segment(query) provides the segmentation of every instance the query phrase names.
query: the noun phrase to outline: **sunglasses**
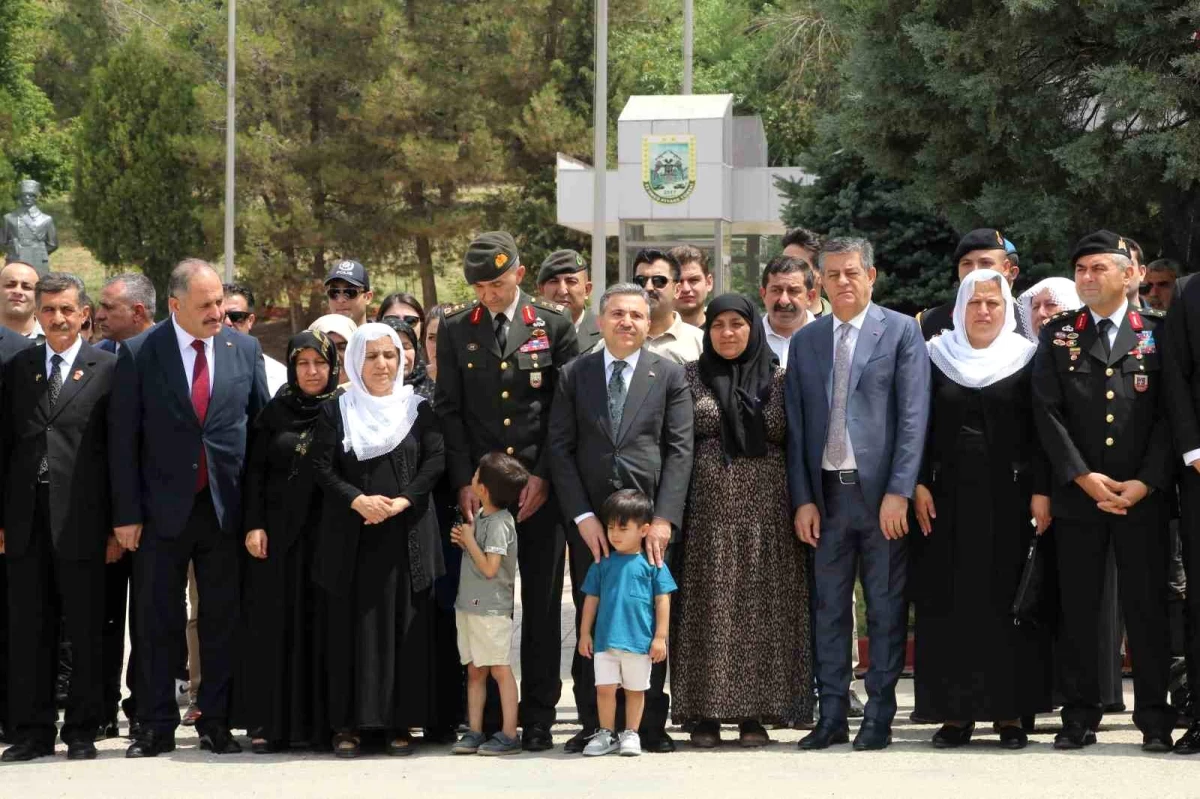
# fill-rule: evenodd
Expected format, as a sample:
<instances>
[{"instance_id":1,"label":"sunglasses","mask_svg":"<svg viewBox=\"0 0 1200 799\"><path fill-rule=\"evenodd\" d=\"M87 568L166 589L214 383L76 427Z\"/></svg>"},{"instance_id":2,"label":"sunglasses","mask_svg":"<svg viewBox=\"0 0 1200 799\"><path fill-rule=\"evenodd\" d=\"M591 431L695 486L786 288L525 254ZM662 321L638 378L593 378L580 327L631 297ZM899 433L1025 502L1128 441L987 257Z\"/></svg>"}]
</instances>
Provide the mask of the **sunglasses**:
<instances>
[{"instance_id":1,"label":"sunglasses","mask_svg":"<svg viewBox=\"0 0 1200 799\"><path fill-rule=\"evenodd\" d=\"M402 321L411 327L416 327L421 321L421 317L414 315L407 315L389 314L383 317L385 319L394 319Z\"/></svg>"},{"instance_id":2,"label":"sunglasses","mask_svg":"<svg viewBox=\"0 0 1200 799\"><path fill-rule=\"evenodd\" d=\"M87 332L85 331L90 331L92 327L92 323L90 319L84 321L81 326L81 330Z\"/></svg>"},{"instance_id":3,"label":"sunglasses","mask_svg":"<svg viewBox=\"0 0 1200 799\"><path fill-rule=\"evenodd\" d=\"M247 320L251 314L250 312L236 311L226 311L225 316L232 324L239 324Z\"/></svg>"},{"instance_id":4,"label":"sunglasses","mask_svg":"<svg viewBox=\"0 0 1200 799\"><path fill-rule=\"evenodd\" d=\"M672 280L666 276L660 275L649 276L643 275L637 275L633 277L633 282L644 289L647 283L651 283L655 289L664 289Z\"/></svg>"},{"instance_id":5,"label":"sunglasses","mask_svg":"<svg viewBox=\"0 0 1200 799\"><path fill-rule=\"evenodd\" d=\"M329 299L334 300L344 297L345 299L352 300L356 299L360 293L360 289L356 288L334 288L327 289L326 293Z\"/></svg>"}]
</instances>

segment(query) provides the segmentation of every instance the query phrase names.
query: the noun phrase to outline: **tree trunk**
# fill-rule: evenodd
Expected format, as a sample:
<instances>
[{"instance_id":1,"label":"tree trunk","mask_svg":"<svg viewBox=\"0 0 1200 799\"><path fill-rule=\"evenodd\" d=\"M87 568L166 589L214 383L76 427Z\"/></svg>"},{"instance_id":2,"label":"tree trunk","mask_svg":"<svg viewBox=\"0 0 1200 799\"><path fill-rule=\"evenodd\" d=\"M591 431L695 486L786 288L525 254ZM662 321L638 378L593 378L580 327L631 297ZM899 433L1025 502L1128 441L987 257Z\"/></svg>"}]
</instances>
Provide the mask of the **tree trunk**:
<instances>
[{"instance_id":1,"label":"tree trunk","mask_svg":"<svg viewBox=\"0 0 1200 799\"><path fill-rule=\"evenodd\" d=\"M430 238L424 234L419 234L414 237L416 246L419 274L421 279L422 293L422 302L425 308L431 308L438 303L437 292L432 257L432 248Z\"/></svg>"}]
</instances>

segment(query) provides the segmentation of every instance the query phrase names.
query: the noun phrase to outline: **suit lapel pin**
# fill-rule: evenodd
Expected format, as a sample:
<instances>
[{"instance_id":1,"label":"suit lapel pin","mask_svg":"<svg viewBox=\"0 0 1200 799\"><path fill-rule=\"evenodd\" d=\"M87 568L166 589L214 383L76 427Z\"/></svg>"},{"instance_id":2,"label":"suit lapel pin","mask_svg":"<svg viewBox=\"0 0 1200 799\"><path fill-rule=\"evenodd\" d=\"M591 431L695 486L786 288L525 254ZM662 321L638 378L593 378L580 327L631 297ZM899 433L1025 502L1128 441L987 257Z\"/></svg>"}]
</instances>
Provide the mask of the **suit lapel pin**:
<instances>
[{"instance_id":1,"label":"suit lapel pin","mask_svg":"<svg viewBox=\"0 0 1200 799\"><path fill-rule=\"evenodd\" d=\"M654 377L655 375L655 373L653 371L649 371L648 374L649 377Z\"/></svg>"},{"instance_id":2,"label":"suit lapel pin","mask_svg":"<svg viewBox=\"0 0 1200 799\"><path fill-rule=\"evenodd\" d=\"M233 342L231 341L226 341L225 343L227 347L231 347L233 346Z\"/></svg>"},{"instance_id":3,"label":"suit lapel pin","mask_svg":"<svg viewBox=\"0 0 1200 799\"><path fill-rule=\"evenodd\" d=\"M35 376L35 382L39 382L42 380L43 376L41 373L36 373Z\"/></svg>"},{"instance_id":4,"label":"suit lapel pin","mask_svg":"<svg viewBox=\"0 0 1200 799\"><path fill-rule=\"evenodd\" d=\"M84 373L82 369L75 371L72 379L75 381L79 381L82 377Z\"/></svg>"}]
</instances>

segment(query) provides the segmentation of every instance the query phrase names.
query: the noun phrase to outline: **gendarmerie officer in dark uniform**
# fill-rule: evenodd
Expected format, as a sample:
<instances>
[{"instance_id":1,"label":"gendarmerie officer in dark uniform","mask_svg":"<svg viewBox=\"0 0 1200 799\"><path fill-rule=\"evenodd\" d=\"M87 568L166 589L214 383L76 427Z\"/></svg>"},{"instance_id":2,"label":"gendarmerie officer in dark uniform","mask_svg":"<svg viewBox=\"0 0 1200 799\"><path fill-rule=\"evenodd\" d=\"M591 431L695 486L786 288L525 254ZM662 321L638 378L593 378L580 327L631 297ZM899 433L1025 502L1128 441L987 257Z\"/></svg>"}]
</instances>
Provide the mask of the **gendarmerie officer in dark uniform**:
<instances>
[{"instance_id":1,"label":"gendarmerie officer in dark uniform","mask_svg":"<svg viewBox=\"0 0 1200 799\"><path fill-rule=\"evenodd\" d=\"M1107 552L1111 541L1118 570L1121 601L1133 660L1136 664L1134 722L1142 732L1144 751L1169 751L1177 712L1168 704L1169 638L1166 589L1168 554L1166 499L1174 482L1174 463L1164 387L1162 314L1130 309L1125 295L1130 282L1136 279L1126 239L1109 231L1099 231L1081 239L1072 255L1076 287L1086 307L1054 316L1044 325L1035 360L1033 389L1039 435L1053 467L1052 513L1055 519L1062 619L1063 729L1055 738L1055 749L1076 749L1093 743L1102 712L1098 672L1100 604Z\"/></svg>"},{"instance_id":2,"label":"gendarmerie officer in dark uniform","mask_svg":"<svg viewBox=\"0 0 1200 799\"><path fill-rule=\"evenodd\" d=\"M592 291L592 285L587 272L587 263L581 254L574 250L566 249L553 252L544 260L538 273L536 282L539 294L546 302L565 306L575 328L580 353L587 353L601 340L601 334L594 312L587 307L587 301Z\"/></svg>"},{"instance_id":3,"label":"gendarmerie officer in dark uniform","mask_svg":"<svg viewBox=\"0 0 1200 799\"><path fill-rule=\"evenodd\" d=\"M82 284L75 276L52 272L42 276L36 288L37 314L47 337L45 343L19 352L5 366L0 411L0 434L4 456L0 461L0 523L7 560L11 646L10 661L11 713L14 744L0 758L5 762L24 761L53 754L56 734L55 676L61 620L72 643L73 669L62 734L70 760L96 758L94 738L103 719L102 640L106 543L112 536L107 467L107 417L116 357L89 345L79 334L87 312L81 298Z\"/></svg>"},{"instance_id":4,"label":"gendarmerie officer in dark uniform","mask_svg":"<svg viewBox=\"0 0 1200 799\"><path fill-rule=\"evenodd\" d=\"M464 275L476 292L477 302L447 308L437 347L438 374L435 407L444 425L447 471L465 517L472 518L477 506L469 486L478 461L487 452L502 451L518 458L533 472L516 509L523 613L521 647L521 720L525 750L540 751L553 747L550 731L562 685L559 677L561 596L565 561L565 534L558 505L551 497L546 440L549 415L559 369L578 354L578 346L574 327L564 307L526 296L519 288L525 273L513 236L502 231L482 234L471 243L465 256Z\"/></svg>"},{"instance_id":5,"label":"gendarmerie officer in dark uniform","mask_svg":"<svg viewBox=\"0 0 1200 799\"><path fill-rule=\"evenodd\" d=\"M1002 233L994 228L982 228L971 231L962 237L952 257L959 283L970 273L978 269L991 269L1003 274L1011 287L1020 269L1009 256L1008 244ZM945 330L953 329L953 316L954 302L953 297L950 302L922 311L916 318L921 327L923 336L927 341Z\"/></svg>"}]
</instances>

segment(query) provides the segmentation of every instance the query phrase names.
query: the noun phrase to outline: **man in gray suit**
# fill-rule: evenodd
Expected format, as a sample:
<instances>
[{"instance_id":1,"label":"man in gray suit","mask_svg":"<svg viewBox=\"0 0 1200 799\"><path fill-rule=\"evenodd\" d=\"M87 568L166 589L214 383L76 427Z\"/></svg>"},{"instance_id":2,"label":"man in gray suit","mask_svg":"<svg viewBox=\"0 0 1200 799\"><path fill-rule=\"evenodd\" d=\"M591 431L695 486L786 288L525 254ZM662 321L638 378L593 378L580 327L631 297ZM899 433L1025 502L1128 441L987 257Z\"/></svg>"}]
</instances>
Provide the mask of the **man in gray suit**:
<instances>
[{"instance_id":1,"label":"man in gray suit","mask_svg":"<svg viewBox=\"0 0 1200 799\"><path fill-rule=\"evenodd\" d=\"M646 557L658 565L671 561L672 534L681 527L693 462L693 404L683 367L642 347L649 329L649 299L644 289L633 284L617 284L608 289L601 300L599 322L604 344L597 351L579 356L562 370L551 413L548 439L556 444L550 451L553 484L565 517L575 522L567 534L578 631L584 598L580 589L590 565L608 555L608 543L602 522L595 514L612 492L624 488L636 488L655 501L655 519L646 541ZM669 699L664 692L666 662L654 665L640 733L643 747L650 752L670 752L675 746L665 731ZM582 730L566 744L566 752L580 752L599 727L592 661L575 653L572 670Z\"/></svg>"},{"instance_id":2,"label":"man in gray suit","mask_svg":"<svg viewBox=\"0 0 1200 799\"><path fill-rule=\"evenodd\" d=\"M858 562L867 604L870 647L865 718L853 744L856 750L883 749L890 743L891 724L896 711L895 686L903 666L906 634L907 513L921 461L929 412L930 370L921 329L913 319L872 304L871 295L876 276L871 245L864 239L838 238L823 243L817 259L833 313L803 327L791 340L785 391L788 426L789 484L798 538L814 548L816 668L820 694L820 723L799 745L809 751L848 742L847 711L850 670L851 599Z\"/></svg>"}]
</instances>

